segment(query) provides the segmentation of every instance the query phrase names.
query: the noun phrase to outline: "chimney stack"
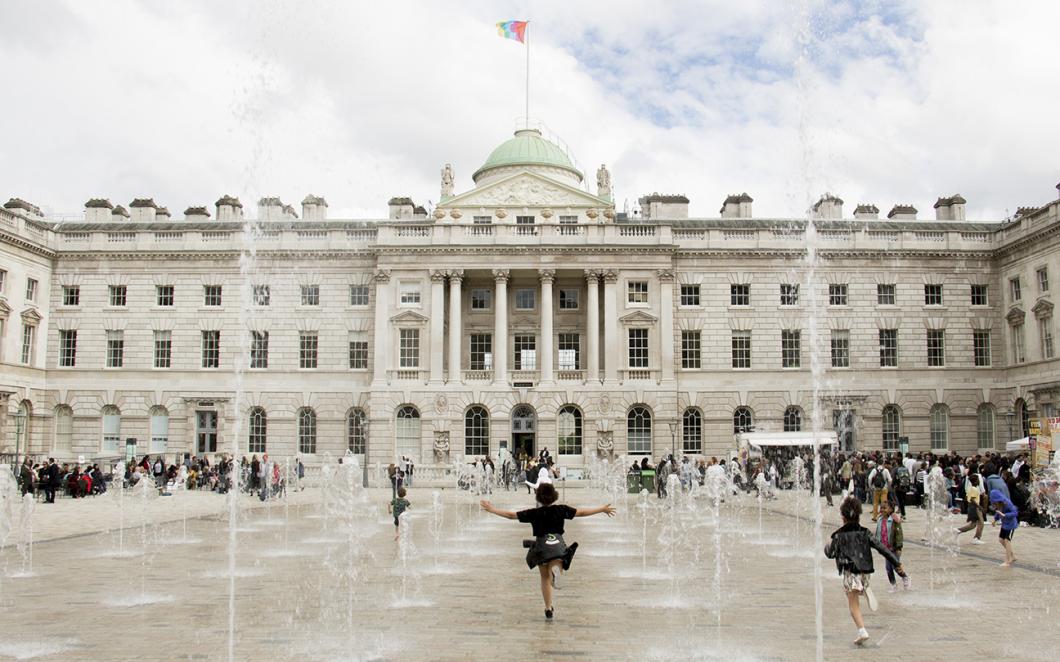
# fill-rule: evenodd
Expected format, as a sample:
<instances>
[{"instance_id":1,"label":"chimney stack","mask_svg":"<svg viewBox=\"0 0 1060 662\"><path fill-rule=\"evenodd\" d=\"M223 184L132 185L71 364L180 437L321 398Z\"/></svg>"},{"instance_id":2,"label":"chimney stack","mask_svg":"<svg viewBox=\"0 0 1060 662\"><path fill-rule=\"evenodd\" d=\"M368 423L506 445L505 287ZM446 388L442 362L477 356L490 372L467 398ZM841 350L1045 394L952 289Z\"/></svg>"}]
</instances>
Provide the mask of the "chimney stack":
<instances>
[{"instance_id":1,"label":"chimney stack","mask_svg":"<svg viewBox=\"0 0 1060 662\"><path fill-rule=\"evenodd\" d=\"M209 220L210 216L208 209L204 206L200 206L198 207L189 207L184 211L185 219L186 221L195 222L204 222Z\"/></svg>"},{"instance_id":2,"label":"chimney stack","mask_svg":"<svg viewBox=\"0 0 1060 662\"><path fill-rule=\"evenodd\" d=\"M130 218L130 214L123 206L119 205L114 207L111 214L111 219L115 221L128 221Z\"/></svg>"},{"instance_id":3,"label":"chimney stack","mask_svg":"<svg viewBox=\"0 0 1060 662\"><path fill-rule=\"evenodd\" d=\"M936 220L952 220L961 221L965 220L965 207L966 201L960 194L956 194L950 197L939 197L934 206L936 213Z\"/></svg>"},{"instance_id":4,"label":"chimney stack","mask_svg":"<svg viewBox=\"0 0 1060 662\"><path fill-rule=\"evenodd\" d=\"M243 207L238 198L224 194L215 204L217 212L216 217L218 221L239 221L243 220Z\"/></svg>"},{"instance_id":5,"label":"chimney stack","mask_svg":"<svg viewBox=\"0 0 1060 662\"><path fill-rule=\"evenodd\" d=\"M130 203L131 219L134 222L154 222L157 212L157 204L150 198L145 199L135 199Z\"/></svg>"},{"instance_id":6,"label":"chimney stack","mask_svg":"<svg viewBox=\"0 0 1060 662\"><path fill-rule=\"evenodd\" d=\"M268 221L285 220L285 207L288 207L277 197L261 198L258 202L258 221Z\"/></svg>"},{"instance_id":7,"label":"chimney stack","mask_svg":"<svg viewBox=\"0 0 1060 662\"><path fill-rule=\"evenodd\" d=\"M887 216L888 219L897 221L910 220L916 220L917 209L911 205L907 204L897 204L892 207Z\"/></svg>"},{"instance_id":8,"label":"chimney stack","mask_svg":"<svg viewBox=\"0 0 1060 662\"><path fill-rule=\"evenodd\" d=\"M854 218L860 220L877 220L879 217L879 209L873 204L859 203L856 208L854 214Z\"/></svg>"},{"instance_id":9,"label":"chimney stack","mask_svg":"<svg viewBox=\"0 0 1060 662\"><path fill-rule=\"evenodd\" d=\"M158 207L155 211L155 216L156 220L161 221L170 221L171 217L170 213L166 207Z\"/></svg>"},{"instance_id":10,"label":"chimney stack","mask_svg":"<svg viewBox=\"0 0 1060 662\"><path fill-rule=\"evenodd\" d=\"M638 199L643 219L656 219L679 220L688 218L688 211L689 199L681 194L661 194L654 192L649 195L643 196Z\"/></svg>"},{"instance_id":11,"label":"chimney stack","mask_svg":"<svg viewBox=\"0 0 1060 662\"><path fill-rule=\"evenodd\" d=\"M753 199L745 192L738 195L732 194L726 198L720 210L722 218L752 218L752 207Z\"/></svg>"},{"instance_id":12,"label":"chimney stack","mask_svg":"<svg viewBox=\"0 0 1060 662\"><path fill-rule=\"evenodd\" d=\"M388 200L389 212L389 220L413 220L415 206L411 198L405 197L395 197Z\"/></svg>"},{"instance_id":13,"label":"chimney stack","mask_svg":"<svg viewBox=\"0 0 1060 662\"><path fill-rule=\"evenodd\" d=\"M327 204L324 198L310 194L305 197L302 202L302 216L303 220L326 220L327 216Z\"/></svg>"},{"instance_id":14,"label":"chimney stack","mask_svg":"<svg viewBox=\"0 0 1060 662\"><path fill-rule=\"evenodd\" d=\"M114 207L108 199L91 199L85 203L85 220L90 223L111 221L112 214Z\"/></svg>"},{"instance_id":15,"label":"chimney stack","mask_svg":"<svg viewBox=\"0 0 1060 662\"><path fill-rule=\"evenodd\" d=\"M842 210L843 200L826 192L813 206L813 215L815 219L829 220L842 219Z\"/></svg>"},{"instance_id":16,"label":"chimney stack","mask_svg":"<svg viewBox=\"0 0 1060 662\"><path fill-rule=\"evenodd\" d=\"M4 204L4 208L7 209L13 213L20 214L35 220L43 220L43 215L39 207L19 198L10 198L8 202Z\"/></svg>"}]
</instances>

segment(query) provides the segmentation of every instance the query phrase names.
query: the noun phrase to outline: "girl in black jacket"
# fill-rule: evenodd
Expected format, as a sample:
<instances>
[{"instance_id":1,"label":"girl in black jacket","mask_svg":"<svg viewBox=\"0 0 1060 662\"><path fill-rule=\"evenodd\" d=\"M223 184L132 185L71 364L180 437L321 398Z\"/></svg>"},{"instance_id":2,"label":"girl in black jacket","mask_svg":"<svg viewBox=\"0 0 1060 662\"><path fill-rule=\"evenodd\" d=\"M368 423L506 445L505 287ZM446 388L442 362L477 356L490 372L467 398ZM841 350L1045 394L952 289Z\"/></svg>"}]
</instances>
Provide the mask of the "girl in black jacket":
<instances>
[{"instance_id":1,"label":"girl in black jacket","mask_svg":"<svg viewBox=\"0 0 1060 662\"><path fill-rule=\"evenodd\" d=\"M859 598L864 594L871 610L875 611L877 607L876 599L869 587L870 576L874 571L871 549L875 549L891 563L899 575L904 575L904 570L897 556L873 538L865 528L860 526L859 521L862 510L862 505L859 499L849 495L843 502L839 509L845 524L831 535L830 541L826 546L824 552L827 557L835 560L837 569L842 576L850 613L858 631L854 643L860 646L869 638L861 612Z\"/></svg>"}]
</instances>

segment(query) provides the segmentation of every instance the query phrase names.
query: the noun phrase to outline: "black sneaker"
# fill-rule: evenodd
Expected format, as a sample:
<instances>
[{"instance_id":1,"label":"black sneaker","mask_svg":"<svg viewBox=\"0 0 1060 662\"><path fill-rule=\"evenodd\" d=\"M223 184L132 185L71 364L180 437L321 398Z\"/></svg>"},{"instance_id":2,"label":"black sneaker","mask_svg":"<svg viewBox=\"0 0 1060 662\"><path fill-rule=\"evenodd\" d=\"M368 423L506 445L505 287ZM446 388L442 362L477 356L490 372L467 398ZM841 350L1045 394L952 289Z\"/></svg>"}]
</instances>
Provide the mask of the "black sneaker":
<instances>
[{"instance_id":1,"label":"black sneaker","mask_svg":"<svg viewBox=\"0 0 1060 662\"><path fill-rule=\"evenodd\" d=\"M574 556L578 547L578 543L574 541L567 549L563 558L563 567L564 571L569 570Z\"/></svg>"},{"instance_id":2,"label":"black sneaker","mask_svg":"<svg viewBox=\"0 0 1060 662\"><path fill-rule=\"evenodd\" d=\"M553 619L554 609L555 608L549 608L545 610L545 615L546 619L551 621Z\"/></svg>"}]
</instances>

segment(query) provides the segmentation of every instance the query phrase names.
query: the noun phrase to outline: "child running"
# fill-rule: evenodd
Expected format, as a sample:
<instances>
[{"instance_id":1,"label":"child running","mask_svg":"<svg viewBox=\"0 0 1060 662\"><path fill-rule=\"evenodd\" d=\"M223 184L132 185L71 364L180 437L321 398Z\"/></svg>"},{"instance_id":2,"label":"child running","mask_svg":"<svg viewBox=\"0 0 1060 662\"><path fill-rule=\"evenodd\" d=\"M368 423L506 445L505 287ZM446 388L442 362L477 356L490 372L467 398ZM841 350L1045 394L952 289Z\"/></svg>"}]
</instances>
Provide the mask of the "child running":
<instances>
[{"instance_id":1,"label":"child running","mask_svg":"<svg viewBox=\"0 0 1060 662\"><path fill-rule=\"evenodd\" d=\"M900 560L904 542L902 519L898 514L893 512L893 505L889 501L880 504L880 517L877 523L874 539L884 547L891 550ZM887 559L885 568L890 585L889 592L894 593L897 588L895 566ZM907 574L899 572L905 590L909 590L911 586L911 581Z\"/></svg>"},{"instance_id":2,"label":"child running","mask_svg":"<svg viewBox=\"0 0 1060 662\"><path fill-rule=\"evenodd\" d=\"M407 509L411 507L411 503L406 498L407 491L402 487L397 490L397 495L388 505L388 510L393 514L395 529L395 540L399 540L399 533L400 517Z\"/></svg>"},{"instance_id":3,"label":"child running","mask_svg":"<svg viewBox=\"0 0 1060 662\"><path fill-rule=\"evenodd\" d=\"M870 536L868 530L860 526L859 521L862 510L862 505L859 499L853 496L848 496L839 507L844 526L832 533L830 542L826 546L824 552L827 557L835 560L837 569L843 578L843 586L847 597L850 614L858 630L854 643L860 647L869 637L863 621L859 599L861 595L865 596L872 611L876 611L877 605L876 599L869 587L870 576L874 571L871 549L874 548L894 566L896 572L901 576L905 576L904 570L897 556Z\"/></svg>"},{"instance_id":4,"label":"child running","mask_svg":"<svg viewBox=\"0 0 1060 662\"><path fill-rule=\"evenodd\" d=\"M479 502L483 510L501 517L531 524L534 537L533 541L525 541L523 545L528 546L526 561L530 569L539 568L542 595L545 606L545 618L551 620L554 614L552 593L561 570L568 570L577 547L577 543L573 543L568 547L563 539L564 521L603 513L612 518L617 511L609 504L593 508L574 508L565 504L556 504L558 493L552 483L542 483L535 488L538 507L517 512L498 509L485 499Z\"/></svg>"},{"instance_id":5,"label":"child running","mask_svg":"<svg viewBox=\"0 0 1060 662\"><path fill-rule=\"evenodd\" d=\"M999 536L999 541L1005 552L1005 560L1001 563L1001 567L1010 567L1017 561L1011 543L1014 532L1019 526L1018 518L1019 510L1000 489L992 489L989 497L994 509L1001 515L1001 528Z\"/></svg>"}]
</instances>

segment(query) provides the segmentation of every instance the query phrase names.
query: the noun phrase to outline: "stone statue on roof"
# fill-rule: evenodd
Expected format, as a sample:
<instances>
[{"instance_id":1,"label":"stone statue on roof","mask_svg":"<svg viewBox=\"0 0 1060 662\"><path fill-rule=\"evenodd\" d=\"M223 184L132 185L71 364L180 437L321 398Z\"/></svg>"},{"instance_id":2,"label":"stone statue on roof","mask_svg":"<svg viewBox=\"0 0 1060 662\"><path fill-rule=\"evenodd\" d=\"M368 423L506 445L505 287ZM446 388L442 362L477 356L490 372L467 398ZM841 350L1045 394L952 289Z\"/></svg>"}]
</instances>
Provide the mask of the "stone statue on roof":
<instances>
[{"instance_id":1,"label":"stone statue on roof","mask_svg":"<svg viewBox=\"0 0 1060 662\"><path fill-rule=\"evenodd\" d=\"M598 197L605 198L611 198L611 179L610 174L605 165L602 163L597 172L597 181Z\"/></svg>"},{"instance_id":2,"label":"stone statue on roof","mask_svg":"<svg viewBox=\"0 0 1060 662\"><path fill-rule=\"evenodd\" d=\"M454 176L451 164L447 163L441 171L441 197L444 199L452 196L453 194Z\"/></svg>"}]
</instances>

